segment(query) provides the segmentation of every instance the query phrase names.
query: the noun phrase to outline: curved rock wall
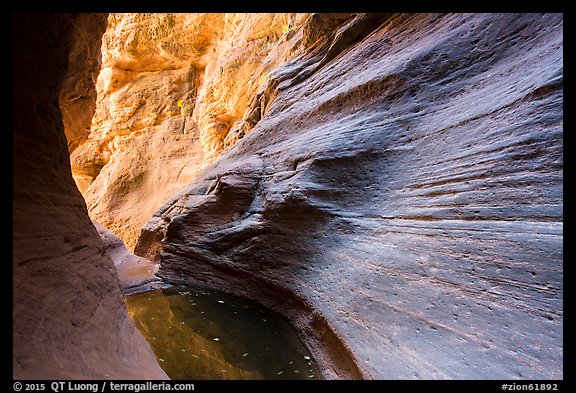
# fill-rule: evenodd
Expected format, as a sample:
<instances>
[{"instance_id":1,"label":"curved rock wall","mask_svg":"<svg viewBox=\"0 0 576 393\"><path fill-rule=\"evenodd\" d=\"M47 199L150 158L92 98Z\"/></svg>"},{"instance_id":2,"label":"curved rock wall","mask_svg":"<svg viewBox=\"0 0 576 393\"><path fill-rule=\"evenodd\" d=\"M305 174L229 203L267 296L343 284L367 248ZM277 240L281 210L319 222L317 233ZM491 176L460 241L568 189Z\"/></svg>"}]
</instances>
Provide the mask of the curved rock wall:
<instances>
[{"instance_id":1,"label":"curved rock wall","mask_svg":"<svg viewBox=\"0 0 576 393\"><path fill-rule=\"evenodd\" d=\"M144 227L135 252L162 263L160 273L171 280L200 282L252 297L284 313L306 338L327 378L435 379L554 379L563 377L563 235L563 113L563 15L556 14L394 15L311 15L291 32L294 46L290 60L274 71L251 105L255 127L233 147L207 166L195 181L167 201Z\"/></svg>"},{"instance_id":2,"label":"curved rock wall","mask_svg":"<svg viewBox=\"0 0 576 393\"><path fill-rule=\"evenodd\" d=\"M58 100L61 86L66 74L68 60L76 49L86 53L96 53L105 25L106 15L14 14L13 19L13 290L13 379L162 379L167 377L157 364L149 346L136 329L126 311L112 260L106 254L103 243L88 216L86 206L72 179L69 161L69 153ZM83 58L84 65L74 64L78 71L95 69L96 57L88 56ZM88 47L83 47L76 39L80 39Z\"/></svg>"},{"instance_id":3,"label":"curved rock wall","mask_svg":"<svg viewBox=\"0 0 576 393\"><path fill-rule=\"evenodd\" d=\"M290 53L291 45L286 39L293 34L288 30L301 21L304 15L286 14L111 14L102 47L102 70L98 76L96 109L88 134L71 156L73 174L79 188L84 195L92 218L100 222L122 238L130 250L134 247L141 227L168 198L195 178L203 166L247 134L252 129L255 114L249 112L251 99L266 81L270 70Z\"/></svg>"}]
</instances>

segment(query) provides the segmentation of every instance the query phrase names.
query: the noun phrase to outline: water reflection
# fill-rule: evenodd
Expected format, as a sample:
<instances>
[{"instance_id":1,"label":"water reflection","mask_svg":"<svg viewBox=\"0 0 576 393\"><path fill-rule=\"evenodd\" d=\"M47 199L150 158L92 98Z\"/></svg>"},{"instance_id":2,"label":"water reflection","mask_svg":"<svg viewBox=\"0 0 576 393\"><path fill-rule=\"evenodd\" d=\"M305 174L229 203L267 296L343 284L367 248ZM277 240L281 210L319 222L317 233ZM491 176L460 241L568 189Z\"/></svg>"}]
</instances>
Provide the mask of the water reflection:
<instances>
[{"instance_id":1,"label":"water reflection","mask_svg":"<svg viewBox=\"0 0 576 393\"><path fill-rule=\"evenodd\" d=\"M211 291L179 287L164 288L125 296L127 307L138 328L150 343L160 365L171 379L318 379L317 370L310 355L289 325L276 314L250 301Z\"/></svg>"}]
</instances>

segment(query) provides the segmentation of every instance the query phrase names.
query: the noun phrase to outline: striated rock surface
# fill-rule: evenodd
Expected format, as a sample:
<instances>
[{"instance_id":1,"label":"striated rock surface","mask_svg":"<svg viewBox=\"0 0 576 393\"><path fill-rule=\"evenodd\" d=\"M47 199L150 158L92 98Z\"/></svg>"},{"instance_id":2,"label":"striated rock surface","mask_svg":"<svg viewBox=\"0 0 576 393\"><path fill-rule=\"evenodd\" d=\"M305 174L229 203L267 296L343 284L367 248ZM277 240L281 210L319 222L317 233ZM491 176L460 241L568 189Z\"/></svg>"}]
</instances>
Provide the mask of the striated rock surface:
<instances>
[{"instance_id":1,"label":"striated rock surface","mask_svg":"<svg viewBox=\"0 0 576 393\"><path fill-rule=\"evenodd\" d=\"M113 263L89 218L85 204L72 179L67 144L58 100L61 85L66 76L67 64L72 51L92 53L97 50L107 15L15 14L13 18L13 290L13 379L167 379L166 374L160 369L148 344L137 330L126 311ZM93 70L94 57L86 56L84 65L75 64L78 70ZM81 49L74 37L81 38L88 47Z\"/></svg>"},{"instance_id":2,"label":"striated rock surface","mask_svg":"<svg viewBox=\"0 0 576 393\"><path fill-rule=\"evenodd\" d=\"M100 14L86 14L75 17L71 21L77 34L72 39L66 76L63 80L59 95L59 101L68 147L70 153L88 137L92 118L96 107L96 91L95 84L100 71L101 59L100 46L102 35L95 36L91 32L98 31L105 31L107 18Z\"/></svg>"},{"instance_id":3,"label":"striated rock surface","mask_svg":"<svg viewBox=\"0 0 576 393\"><path fill-rule=\"evenodd\" d=\"M102 68L96 85L97 97L95 112L88 135L71 155L72 171L78 187L84 195L92 218L100 222L123 239L129 249L133 249L142 226L167 199L195 178L203 166L248 134L261 111L251 108L251 100L268 79L270 70L285 60L292 49L293 42L288 40L294 26L302 21L305 15L285 14L111 14L102 44Z\"/></svg>"},{"instance_id":4,"label":"striated rock surface","mask_svg":"<svg viewBox=\"0 0 576 393\"><path fill-rule=\"evenodd\" d=\"M310 346L326 378L439 379L554 379L563 377L563 195L562 191L563 161L563 16L558 14L346 15L312 15L290 32L293 48L284 64L274 71L250 104L254 129L204 169L193 182L167 201L144 226L135 252L161 264L160 274L174 281L201 282L256 299L283 313L295 325Z\"/></svg>"}]
</instances>

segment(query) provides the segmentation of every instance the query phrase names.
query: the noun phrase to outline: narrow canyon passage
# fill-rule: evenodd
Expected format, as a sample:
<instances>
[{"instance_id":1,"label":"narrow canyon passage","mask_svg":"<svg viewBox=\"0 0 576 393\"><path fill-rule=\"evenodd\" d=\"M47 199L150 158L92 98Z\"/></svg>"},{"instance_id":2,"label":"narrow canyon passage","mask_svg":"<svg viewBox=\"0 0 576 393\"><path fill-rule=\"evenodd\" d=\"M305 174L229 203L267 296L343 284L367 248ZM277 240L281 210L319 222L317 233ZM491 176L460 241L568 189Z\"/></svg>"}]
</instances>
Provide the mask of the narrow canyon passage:
<instances>
[{"instance_id":1,"label":"narrow canyon passage","mask_svg":"<svg viewBox=\"0 0 576 393\"><path fill-rule=\"evenodd\" d=\"M563 16L559 14L219 14L14 15L14 28L13 337L14 378L94 378L99 379L204 378L289 379L293 377L332 379L562 379L563 367ZM242 334L249 342L225 348L218 326L184 329L188 322L205 323L193 297L198 287L215 296L206 310L220 310L219 320L231 323L225 311L235 295L269 310L295 330L285 335L297 354L280 368L262 354L270 369L256 371L249 336L265 328L247 321ZM198 375L165 366L169 349L188 354L189 367L198 369ZM191 334L190 339L157 336L157 330ZM132 294L123 303L123 294L146 287L152 291ZM210 353L208 363L197 363L203 349Z\"/></svg>"}]
</instances>

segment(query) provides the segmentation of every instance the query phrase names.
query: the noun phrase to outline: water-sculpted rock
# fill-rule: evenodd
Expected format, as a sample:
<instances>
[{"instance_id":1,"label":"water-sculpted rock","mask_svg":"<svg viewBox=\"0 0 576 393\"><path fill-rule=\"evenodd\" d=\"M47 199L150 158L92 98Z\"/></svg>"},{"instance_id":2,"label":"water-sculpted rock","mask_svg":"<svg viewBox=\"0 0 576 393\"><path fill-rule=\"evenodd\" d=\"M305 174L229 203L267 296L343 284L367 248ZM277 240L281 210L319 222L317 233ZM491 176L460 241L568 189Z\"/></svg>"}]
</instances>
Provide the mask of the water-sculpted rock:
<instances>
[{"instance_id":1,"label":"water-sculpted rock","mask_svg":"<svg viewBox=\"0 0 576 393\"><path fill-rule=\"evenodd\" d=\"M291 33L296 46L290 61L272 73L251 104L252 131L203 170L197 180L167 201L144 227L135 252L162 263L160 273L171 280L201 281L256 299L282 312L303 334L328 378L540 378L562 378L563 318L562 179L563 15L468 15L312 15Z\"/></svg>"},{"instance_id":2,"label":"water-sculpted rock","mask_svg":"<svg viewBox=\"0 0 576 393\"><path fill-rule=\"evenodd\" d=\"M84 40L84 53L97 53L98 44L105 26L106 15L19 14L13 17L13 286L13 379L158 379L167 377L157 364L149 346L137 330L126 312L113 263L105 252L102 242L88 216L86 206L72 179L68 157L69 153L58 103L60 86L65 78L70 51L78 50L82 45L73 39ZM85 64L77 69L94 70L96 57L84 57Z\"/></svg>"},{"instance_id":3,"label":"water-sculpted rock","mask_svg":"<svg viewBox=\"0 0 576 393\"><path fill-rule=\"evenodd\" d=\"M90 129L71 156L74 177L86 200L91 216L122 238L129 249L133 249L141 227L168 198L195 178L204 165L249 133L252 126L250 101L267 79L269 71L286 57L292 47L284 30L303 19L303 15L279 14L113 14L109 19L102 47L102 68L96 85L98 98Z\"/></svg>"}]
</instances>

